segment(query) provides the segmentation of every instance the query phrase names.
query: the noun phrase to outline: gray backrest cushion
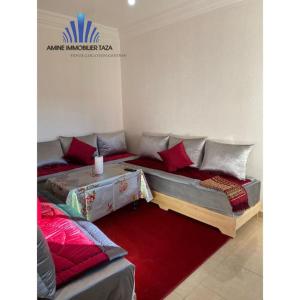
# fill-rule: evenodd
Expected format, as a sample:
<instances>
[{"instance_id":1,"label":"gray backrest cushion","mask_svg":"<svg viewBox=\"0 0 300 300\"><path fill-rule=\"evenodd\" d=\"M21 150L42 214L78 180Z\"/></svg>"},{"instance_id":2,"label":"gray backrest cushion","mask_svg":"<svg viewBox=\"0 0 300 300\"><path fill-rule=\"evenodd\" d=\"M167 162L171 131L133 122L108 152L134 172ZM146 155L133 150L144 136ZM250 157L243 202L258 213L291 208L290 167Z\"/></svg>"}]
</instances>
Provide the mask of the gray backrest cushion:
<instances>
[{"instance_id":1,"label":"gray backrest cushion","mask_svg":"<svg viewBox=\"0 0 300 300\"><path fill-rule=\"evenodd\" d=\"M193 163L191 166L194 167L200 167L203 158L204 148L206 137L192 138L188 137L170 136L169 141L169 148L171 148L180 142L183 141L184 146L187 154Z\"/></svg>"},{"instance_id":2,"label":"gray backrest cushion","mask_svg":"<svg viewBox=\"0 0 300 300\"><path fill-rule=\"evenodd\" d=\"M246 178L246 168L248 157L254 145L244 145L228 144L211 141L206 141L204 158L200 170L207 170L220 171L233 176L237 178L242 180Z\"/></svg>"},{"instance_id":3,"label":"gray backrest cushion","mask_svg":"<svg viewBox=\"0 0 300 300\"><path fill-rule=\"evenodd\" d=\"M95 134L91 134L89 135L81 136L77 136L76 138L81 141L90 145L96 148L97 148L97 137ZM74 137L68 137L60 136L59 139L61 143L64 154L66 155L67 153L73 138ZM98 154L98 150L96 150L94 155L96 155Z\"/></svg>"},{"instance_id":4,"label":"gray backrest cushion","mask_svg":"<svg viewBox=\"0 0 300 300\"><path fill-rule=\"evenodd\" d=\"M166 150L168 148L168 144L169 136L156 136L145 134L141 137L139 155L142 156L153 158L160 160L162 160L158 153L159 152Z\"/></svg>"},{"instance_id":5,"label":"gray backrest cushion","mask_svg":"<svg viewBox=\"0 0 300 300\"><path fill-rule=\"evenodd\" d=\"M100 133L95 135L97 135L97 139L98 151L100 156L104 156L114 154L125 152L127 151L127 149L125 135L124 131L117 131L119 132L107 133Z\"/></svg>"},{"instance_id":6,"label":"gray backrest cushion","mask_svg":"<svg viewBox=\"0 0 300 300\"><path fill-rule=\"evenodd\" d=\"M38 226L37 231L37 297L40 298L53 299L56 289L56 279L55 268L54 264L47 242L44 237L41 231Z\"/></svg>"},{"instance_id":7,"label":"gray backrest cushion","mask_svg":"<svg viewBox=\"0 0 300 300\"><path fill-rule=\"evenodd\" d=\"M53 140L55 141L41 142L37 143L37 161L38 167L40 167L44 165L58 163L66 163L66 162L63 158L64 154L59 140Z\"/></svg>"}]
</instances>

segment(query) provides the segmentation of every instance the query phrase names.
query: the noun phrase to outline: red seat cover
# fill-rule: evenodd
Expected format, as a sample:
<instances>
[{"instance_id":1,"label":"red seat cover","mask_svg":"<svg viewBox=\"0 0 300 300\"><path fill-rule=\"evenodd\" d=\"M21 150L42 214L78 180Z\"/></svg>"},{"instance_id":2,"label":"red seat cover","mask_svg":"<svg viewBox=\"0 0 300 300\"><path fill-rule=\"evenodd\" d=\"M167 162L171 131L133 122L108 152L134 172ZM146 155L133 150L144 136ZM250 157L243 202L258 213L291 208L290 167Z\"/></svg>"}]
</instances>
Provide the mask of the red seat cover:
<instances>
[{"instance_id":1,"label":"red seat cover","mask_svg":"<svg viewBox=\"0 0 300 300\"><path fill-rule=\"evenodd\" d=\"M69 163L67 164L58 164L48 165L40 167L37 168L37 173L38 177L44 176L61 172L83 167L85 165ZM126 152L124 153L109 155L104 157L104 162L106 162L120 159L124 159L133 156L134 154Z\"/></svg>"}]
</instances>

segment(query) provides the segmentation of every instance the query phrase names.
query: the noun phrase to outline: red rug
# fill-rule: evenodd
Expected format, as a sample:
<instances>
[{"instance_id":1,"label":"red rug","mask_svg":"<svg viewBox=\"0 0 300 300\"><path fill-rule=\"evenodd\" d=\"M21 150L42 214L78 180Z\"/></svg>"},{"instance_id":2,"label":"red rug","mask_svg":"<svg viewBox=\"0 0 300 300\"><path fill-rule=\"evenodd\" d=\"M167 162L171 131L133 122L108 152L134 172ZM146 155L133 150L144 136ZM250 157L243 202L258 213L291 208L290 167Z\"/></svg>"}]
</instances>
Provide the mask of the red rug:
<instances>
[{"instance_id":1,"label":"red rug","mask_svg":"<svg viewBox=\"0 0 300 300\"><path fill-rule=\"evenodd\" d=\"M136 292L138 300L154 300L163 299L209 257L224 244L230 238L221 234L217 229L174 212L161 210L156 204L140 201L136 210L133 210L133 206L129 205L95 222L95 224L115 242L128 251L127 259L133 263L136 267Z\"/></svg>"}]
</instances>

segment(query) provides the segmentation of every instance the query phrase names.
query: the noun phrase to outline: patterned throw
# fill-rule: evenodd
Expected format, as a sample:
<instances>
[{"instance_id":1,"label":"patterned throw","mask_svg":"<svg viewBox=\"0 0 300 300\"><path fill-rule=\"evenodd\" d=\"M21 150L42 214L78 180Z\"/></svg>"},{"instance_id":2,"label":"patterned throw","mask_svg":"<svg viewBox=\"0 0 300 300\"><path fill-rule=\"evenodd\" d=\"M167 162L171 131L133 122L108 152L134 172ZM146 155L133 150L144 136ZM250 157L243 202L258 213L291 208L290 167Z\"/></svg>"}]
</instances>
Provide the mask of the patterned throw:
<instances>
[{"instance_id":1,"label":"patterned throw","mask_svg":"<svg viewBox=\"0 0 300 300\"><path fill-rule=\"evenodd\" d=\"M213 189L224 192L228 198L232 207L233 212L244 210L248 208L249 208L248 200L248 196L246 191L242 185L238 184L237 183L220 176L215 176L213 177L200 182L200 186L201 185L207 188Z\"/></svg>"}]
</instances>

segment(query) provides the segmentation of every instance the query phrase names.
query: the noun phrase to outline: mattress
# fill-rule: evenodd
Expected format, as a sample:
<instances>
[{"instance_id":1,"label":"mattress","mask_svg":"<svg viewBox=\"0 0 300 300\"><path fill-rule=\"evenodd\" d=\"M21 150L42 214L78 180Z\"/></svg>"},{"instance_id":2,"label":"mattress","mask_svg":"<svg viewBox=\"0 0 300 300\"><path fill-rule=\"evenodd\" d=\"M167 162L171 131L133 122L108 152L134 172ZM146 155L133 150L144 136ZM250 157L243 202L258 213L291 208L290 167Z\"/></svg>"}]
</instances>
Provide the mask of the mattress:
<instances>
[{"instance_id":1,"label":"mattress","mask_svg":"<svg viewBox=\"0 0 300 300\"><path fill-rule=\"evenodd\" d=\"M199 184L199 180L158 170L140 166L125 162L124 164L131 168L141 168L144 172L151 191L152 190L187 201L191 203L214 211L229 216L237 216L243 214L243 211L233 213L230 203L226 195L222 192L206 188ZM242 186L247 190L248 198L248 202L250 207L255 205L260 200L260 189L261 183L256 179L249 177L250 181Z\"/></svg>"},{"instance_id":2,"label":"mattress","mask_svg":"<svg viewBox=\"0 0 300 300\"><path fill-rule=\"evenodd\" d=\"M135 269L134 265L124 258L121 258L100 267L87 272L79 278L74 280L65 286L57 290L55 296L54 300L116 300L114 299L130 300L134 299L134 277Z\"/></svg>"}]
</instances>

